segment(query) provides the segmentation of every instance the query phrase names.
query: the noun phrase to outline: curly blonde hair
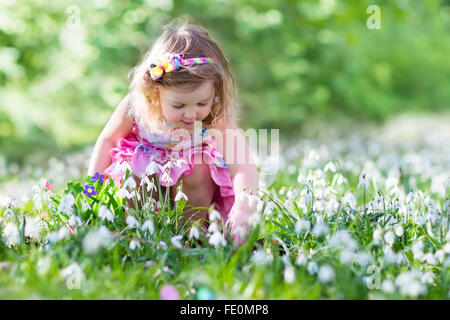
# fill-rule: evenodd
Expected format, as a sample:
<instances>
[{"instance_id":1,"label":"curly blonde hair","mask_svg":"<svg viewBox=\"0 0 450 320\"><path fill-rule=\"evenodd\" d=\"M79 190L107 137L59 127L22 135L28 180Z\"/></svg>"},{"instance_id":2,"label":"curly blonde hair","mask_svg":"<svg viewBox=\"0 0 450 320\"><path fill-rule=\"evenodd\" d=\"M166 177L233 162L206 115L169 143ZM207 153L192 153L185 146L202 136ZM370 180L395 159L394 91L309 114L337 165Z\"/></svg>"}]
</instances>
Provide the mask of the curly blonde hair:
<instances>
[{"instance_id":1,"label":"curly blonde hair","mask_svg":"<svg viewBox=\"0 0 450 320\"><path fill-rule=\"evenodd\" d=\"M235 123L237 112L240 106L237 98L235 82L230 70L228 62L222 51L206 30L200 26L188 23L186 19L176 19L163 27L163 33L144 56L142 60L130 73L132 78L130 88L132 103L130 110L130 114L150 131L154 132L163 131L164 127L164 119L160 105L159 94L161 87L181 87L195 89L205 80L214 80L216 98L213 103L211 112L202 123L218 128L224 128L228 125ZM164 73L162 77L155 81L150 78L149 67L152 61L156 61L168 53L183 53L185 58L200 57L210 57L214 63L182 67L177 72Z\"/></svg>"}]
</instances>

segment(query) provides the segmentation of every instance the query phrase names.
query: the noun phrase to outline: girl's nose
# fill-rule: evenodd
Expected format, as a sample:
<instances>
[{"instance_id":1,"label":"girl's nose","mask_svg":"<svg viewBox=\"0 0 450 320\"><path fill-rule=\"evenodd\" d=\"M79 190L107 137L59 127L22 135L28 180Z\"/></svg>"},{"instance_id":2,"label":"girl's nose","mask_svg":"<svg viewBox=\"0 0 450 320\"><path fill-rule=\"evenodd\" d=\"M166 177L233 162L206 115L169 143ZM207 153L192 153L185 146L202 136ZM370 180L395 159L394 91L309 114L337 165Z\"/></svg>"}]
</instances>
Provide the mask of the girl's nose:
<instances>
[{"instance_id":1,"label":"girl's nose","mask_svg":"<svg viewBox=\"0 0 450 320\"><path fill-rule=\"evenodd\" d=\"M193 109L189 110L186 110L185 114L184 115L185 118L191 120L197 119L196 118L196 111Z\"/></svg>"}]
</instances>

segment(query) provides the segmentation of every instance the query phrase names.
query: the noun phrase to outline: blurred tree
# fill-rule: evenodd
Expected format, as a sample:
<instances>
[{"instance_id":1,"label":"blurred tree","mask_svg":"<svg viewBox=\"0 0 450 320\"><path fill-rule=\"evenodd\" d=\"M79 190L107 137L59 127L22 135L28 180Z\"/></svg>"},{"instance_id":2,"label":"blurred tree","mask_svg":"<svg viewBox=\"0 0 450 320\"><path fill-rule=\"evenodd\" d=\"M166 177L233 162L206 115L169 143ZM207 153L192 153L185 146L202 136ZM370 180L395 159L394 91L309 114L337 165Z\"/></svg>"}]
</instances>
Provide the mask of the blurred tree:
<instances>
[{"instance_id":1,"label":"blurred tree","mask_svg":"<svg viewBox=\"0 0 450 320\"><path fill-rule=\"evenodd\" d=\"M449 109L450 93L450 61L447 57L450 52L450 3L443 0L401 0L393 2L369 1L306 0L302 1L244 0L182 0L114 1L104 0L24 1L4 0L0 4L0 143L3 154L10 158L19 159L27 154L24 150L32 145L39 150L48 150L92 144L114 108L128 90L128 73L159 35L162 26L173 18L186 15L194 22L207 28L228 56L237 81L243 108L242 118L244 127L281 128L281 137L301 133L308 121L337 121L348 118L358 121L381 121L400 112L409 111ZM368 5L379 5L382 29L368 29L366 22L370 15L367 11Z\"/></svg>"}]
</instances>

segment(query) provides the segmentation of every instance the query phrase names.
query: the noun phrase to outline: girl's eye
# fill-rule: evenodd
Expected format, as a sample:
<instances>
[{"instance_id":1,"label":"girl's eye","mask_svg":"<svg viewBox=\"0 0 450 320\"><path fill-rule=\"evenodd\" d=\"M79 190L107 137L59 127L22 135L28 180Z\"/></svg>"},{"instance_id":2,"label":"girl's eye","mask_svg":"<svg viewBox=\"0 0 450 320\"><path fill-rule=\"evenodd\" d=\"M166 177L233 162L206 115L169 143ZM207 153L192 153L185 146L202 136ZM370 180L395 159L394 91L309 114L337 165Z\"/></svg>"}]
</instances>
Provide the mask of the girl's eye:
<instances>
[{"instance_id":1,"label":"girl's eye","mask_svg":"<svg viewBox=\"0 0 450 320\"><path fill-rule=\"evenodd\" d=\"M173 104L173 107L177 109L181 109L184 105L174 106Z\"/></svg>"},{"instance_id":2,"label":"girl's eye","mask_svg":"<svg viewBox=\"0 0 450 320\"><path fill-rule=\"evenodd\" d=\"M198 103L199 106L204 106L208 103Z\"/></svg>"}]
</instances>

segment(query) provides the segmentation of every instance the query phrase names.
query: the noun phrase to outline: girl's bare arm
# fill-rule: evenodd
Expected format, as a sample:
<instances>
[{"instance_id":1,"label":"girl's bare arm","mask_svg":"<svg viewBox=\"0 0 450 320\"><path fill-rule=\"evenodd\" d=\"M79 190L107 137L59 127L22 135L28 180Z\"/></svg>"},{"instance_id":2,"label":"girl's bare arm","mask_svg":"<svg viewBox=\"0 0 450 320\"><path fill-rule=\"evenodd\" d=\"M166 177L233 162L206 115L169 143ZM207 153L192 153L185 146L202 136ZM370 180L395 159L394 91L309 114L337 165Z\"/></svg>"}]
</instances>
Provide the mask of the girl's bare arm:
<instances>
[{"instance_id":1,"label":"girl's bare arm","mask_svg":"<svg viewBox=\"0 0 450 320\"><path fill-rule=\"evenodd\" d=\"M111 165L110 149L114 147L117 140L128 135L133 126L133 122L128 114L130 103L130 98L128 93L121 101L113 113L111 117L100 134L96 142L90 161L88 175L92 175L96 172L102 173Z\"/></svg>"}]
</instances>

